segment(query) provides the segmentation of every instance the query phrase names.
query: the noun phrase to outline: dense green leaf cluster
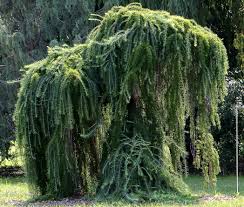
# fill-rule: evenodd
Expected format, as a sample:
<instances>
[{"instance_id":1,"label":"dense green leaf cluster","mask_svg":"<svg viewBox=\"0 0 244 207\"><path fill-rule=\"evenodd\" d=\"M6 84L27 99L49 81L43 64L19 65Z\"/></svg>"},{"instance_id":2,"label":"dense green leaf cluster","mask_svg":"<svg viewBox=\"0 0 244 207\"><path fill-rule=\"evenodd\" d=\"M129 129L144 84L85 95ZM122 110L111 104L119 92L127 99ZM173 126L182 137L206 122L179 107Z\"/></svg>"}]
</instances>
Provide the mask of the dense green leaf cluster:
<instances>
[{"instance_id":1,"label":"dense green leaf cluster","mask_svg":"<svg viewBox=\"0 0 244 207\"><path fill-rule=\"evenodd\" d=\"M85 43L71 48L63 48L55 47L49 50L49 54L47 58L29 66L21 82L21 87L15 113L15 118L19 143L23 146L26 159L27 171L31 182L43 194L50 194L58 196L72 195L77 191L90 192L96 182L98 192L104 195L113 194L130 198L134 194L156 190L169 189L184 193L186 189L180 177L185 168L185 160L186 154L184 133L186 118L190 119L190 129L191 141L196 148L195 159L196 167L202 169L208 183L214 183L219 170L218 154L213 145L213 139L209 131L211 125L219 125L219 118L217 112L218 101L223 99L226 92L225 83L225 77L228 67L226 51L220 39L208 29L200 27L193 21L161 11L154 11L142 8L140 4L131 4L125 7L114 7L102 17L98 16L99 25L93 29ZM178 182L173 182L172 177L177 178Z\"/></svg>"}]
</instances>

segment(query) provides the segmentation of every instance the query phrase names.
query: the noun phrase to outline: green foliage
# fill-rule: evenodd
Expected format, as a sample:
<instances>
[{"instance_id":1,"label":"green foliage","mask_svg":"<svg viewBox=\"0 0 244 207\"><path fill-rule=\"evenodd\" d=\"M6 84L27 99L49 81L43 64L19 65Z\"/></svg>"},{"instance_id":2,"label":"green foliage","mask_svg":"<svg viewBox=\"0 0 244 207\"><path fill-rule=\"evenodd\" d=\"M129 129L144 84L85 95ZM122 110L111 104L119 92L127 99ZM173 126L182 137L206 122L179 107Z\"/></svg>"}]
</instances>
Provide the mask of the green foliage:
<instances>
[{"instance_id":1,"label":"green foliage","mask_svg":"<svg viewBox=\"0 0 244 207\"><path fill-rule=\"evenodd\" d=\"M185 189L179 175L183 172L186 157L184 131L186 118L190 117L191 123L191 141L197 148L198 152L195 156L197 168L201 168L206 178L214 184L218 168L218 155L213 145L213 138L208 132L211 126L220 124L217 112L218 101L223 99L226 92L225 83L225 77L228 67L226 51L220 39L208 29L200 27L193 21L177 16L173 16L166 12L143 9L140 4L131 4L126 7L114 7L102 17L96 20L100 23L90 34L85 44L76 46L72 48L63 48L55 47L49 50L48 58L28 66L22 81L15 113L15 119L19 144L24 148L27 170L30 181L42 194L50 194L61 197L71 195L80 190L86 193L91 192L91 183L98 181L98 188L102 194L135 195L139 192L155 191L169 188L182 193ZM174 182L173 178L179 181Z\"/></svg>"},{"instance_id":2,"label":"green foliage","mask_svg":"<svg viewBox=\"0 0 244 207\"><path fill-rule=\"evenodd\" d=\"M240 65L237 60L240 55L241 50L235 47L235 42L234 44L235 39L239 34L243 34L244 28L244 0L227 0L219 1L213 0L211 1L205 1L203 8L207 8L208 14L202 16L207 16L205 25L211 28L219 37L223 39L224 44L227 50L230 68L228 76L233 78L239 80L243 79L244 75L243 69L241 69Z\"/></svg>"},{"instance_id":3,"label":"green foliage","mask_svg":"<svg viewBox=\"0 0 244 207\"><path fill-rule=\"evenodd\" d=\"M16 98L17 84L13 82L8 84L8 80L15 79L19 76L18 65L23 65L23 59L25 59L25 55L22 50L23 43L23 39L22 35L18 32L11 34L6 25L4 25L2 20L0 17L0 78L0 162L6 158L10 158L9 150L11 146L11 142L15 139L13 130L14 126L12 122L12 116L10 112L14 112L14 105Z\"/></svg>"},{"instance_id":4,"label":"green foliage","mask_svg":"<svg viewBox=\"0 0 244 207\"><path fill-rule=\"evenodd\" d=\"M235 48L238 50L238 55L237 57L239 65L238 63L239 66L240 64L240 68L243 72L244 70L244 34L241 34L241 33L237 35L235 40L234 43Z\"/></svg>"},{"instance_id":5,"label":"green foliage","mask_svg":"<svg viewBox=\"0 0 244 207\"><path fill-rule=\"evenodd\" d=\"M87 1L77 0L53 0L49 1L39 0L30 1L26 0L12 0L8 1L2 0L1 3L1 16L3 17L4 21L8 23L8 27L12 30L17 28L22 34L25 38L26 49L32 52L32 56L37 55L40 49L45 50L46 46L51 41L55 39L62 42L73 43L71 42L77 37L77 41L81 41L82 38L87 35L89 29L88 22L87 23L90 12L95 12L96 1L94 0Z\"/></svg>"},{"instance_id":6,"label":"green foliage","mask_svg":"<svg viewBox=\"0 0 244 207\"><path fill-rule=\"evenodd\" d=\"M40 187L41 194L45 194L48 190L53 193L58 192L63 195L72 194L68 189L74 190L77 186L78 173L81 166L76 163L77 156L84 162L92 162L94 158L87 157L85 150L91 150L84 148L81 152L80 150L83 143L77 137L87 129L90 123L97 117L96 110L97 97L96 90L96 86L87 76L82 70L83 64L80 52L84 46L82 45L73 49L59 48L50 49L49 58L45 60L38 62L34 65L30 65L21 84L20 95L16 108L16 113L17 133L19 144L25 147L26 160L28 176L32 183ZM47 176L50 181L46 187L46 180ZM29 92L30 87L34 90ZM73 139L76 135L76 141Z\"/></svg>"},{"instance_id":7,"label":"green foliage","mask_svg":"<svg viewBox=\"0 0 244 207\"><path fill-rule=\"evenodd\" d=\"M202 169L205 180L207 184L212 184L216 182L216 177L214 176L220 172L219 163L219 156L217 151L214 147L213 149L214 144L214 140L211 134L209 133L206 134L202 134L202 135L204 138L200 140L197 141L196 146L196 156L194 162L194 163L198 169ZM205 164L208 163L208 165Z\"/></svg>"},{"instance_id":8,"label":"green foliage","mask_svg":"<svg viewBox=\"0 0 244 207\"><path fill-rule=\"evenodd\" d=\"M149 200L152 195L150 194L155 188L160 190L162 183L166 183L168 188L163 190L168 190L170 189L184 194L188 193L188 188L182 180L179 174L176 173L173 169L171 159L166 160L166 156L170 157L170 152L166 150L162 150L152 146L150 142L145 141L145 138L141 137L138 135L132 138L126 137L122 138L118 148L110 155L106 161L102 170L103 175L102 186L100 187L101 197L122 196L131 201L138 201L142 198ZM158 155L154 155L156 151Z\"/></svg>"},{"instance_id":9,"label":"green foliage","mask_svg":"<svg viewBox=\"0 0 244 207\"><path fill-rule=\"evenodd\" d=\"M0 168L6 168L10 167L9 168L15 167L19 168L18 167L22 168L24 165L22 158L20 155L19 147L18 147L17 143L12 141L10 144L11 144L11 146L8 150L8 158L4 157L1 159Z\"/></svg>"}]
</instances>

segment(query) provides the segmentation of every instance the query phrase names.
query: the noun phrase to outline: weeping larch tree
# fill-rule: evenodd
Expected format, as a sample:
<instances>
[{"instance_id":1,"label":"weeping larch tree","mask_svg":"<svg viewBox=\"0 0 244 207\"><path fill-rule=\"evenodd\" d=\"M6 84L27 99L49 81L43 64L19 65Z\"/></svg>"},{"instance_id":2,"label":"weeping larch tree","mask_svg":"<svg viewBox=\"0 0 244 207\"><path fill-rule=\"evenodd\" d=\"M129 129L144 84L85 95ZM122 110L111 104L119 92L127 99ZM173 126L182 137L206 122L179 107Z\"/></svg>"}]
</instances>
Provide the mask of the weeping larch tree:
<instances>
[{"instance_id":1,"label":"weeping larch tree","mask_svg":"<svg viewBox=\"0 0 244 207\"><path fill-rule=\"evenodd\" d=\"M133 200L140 198L148 199L151 192L175 191L183 194L188 192L186 184L182 181L182 173L187 170L186 160L185 133L186 119L190 124L190 136L194 151L194 163L197 169L201 169L207 183L215 183L219 168L218 154L210 130L211 125L220 125L217 110L218 103L223 100L226 93L225 81L228 65L226 50L221 40L208 29L200 26L193 21L161 11L154 11L142 8L140 4L133 3L125 7L115 6L103 17L96 15L91 18L100 23L92 30L85 43L71 47L66 46L49 48L49 53L47 58L28 66L22 79L15 114L15 121L17 128L17 138L25 156L27 175L31 186L42 195L51 195L59 197L70 196L80 192L87 194L94 192L105 197L117 196Z\"/></svg>"}]
</instances>

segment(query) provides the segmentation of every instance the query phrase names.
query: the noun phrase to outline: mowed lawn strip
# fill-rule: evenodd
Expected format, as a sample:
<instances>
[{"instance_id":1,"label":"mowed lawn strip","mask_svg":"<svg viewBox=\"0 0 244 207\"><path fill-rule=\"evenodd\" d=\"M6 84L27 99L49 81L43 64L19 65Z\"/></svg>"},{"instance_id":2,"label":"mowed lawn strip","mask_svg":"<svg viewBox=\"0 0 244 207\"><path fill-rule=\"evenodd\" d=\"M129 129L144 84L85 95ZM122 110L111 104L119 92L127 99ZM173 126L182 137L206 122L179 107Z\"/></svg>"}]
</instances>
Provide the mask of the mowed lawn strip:
<instances>
[{"instance_id":1,"label":"mowed lawn strip","mask_svg":"<svg viewBox=\"0 0 244 207\"><path fill-rule=\"evenodd\" d=\"M78 204L80 203L74 204L76 202L69 203L67 199L56 204L52 202L46 202L32 203L28 206L41 206L45 204L45 206L72 206L92 206L103 207L107 206L128 207L136 206L149 207L177 207L181 206L200 207L244 207L244 176L240 177L239 181L240 187L240 192L239 196L236 196L236 178L233 176L218 177L218 181L217 185L216 192L212 189L207 189L203 182L203 178L199 176L189 176L186 181L192 191L193 198L196 197L200 197L200 200L198 201L181 196L173 194L169 194L163 195L164 202L160 203L154 203L134 204L130 204L122 202L88 202L84 201L85 204ZM16 177L14 178L0 178L0 206L12 206L25 205L27 201L31 199L33 195L29 192L27 183L24 177Z\"/></svg>"}]
</instances>

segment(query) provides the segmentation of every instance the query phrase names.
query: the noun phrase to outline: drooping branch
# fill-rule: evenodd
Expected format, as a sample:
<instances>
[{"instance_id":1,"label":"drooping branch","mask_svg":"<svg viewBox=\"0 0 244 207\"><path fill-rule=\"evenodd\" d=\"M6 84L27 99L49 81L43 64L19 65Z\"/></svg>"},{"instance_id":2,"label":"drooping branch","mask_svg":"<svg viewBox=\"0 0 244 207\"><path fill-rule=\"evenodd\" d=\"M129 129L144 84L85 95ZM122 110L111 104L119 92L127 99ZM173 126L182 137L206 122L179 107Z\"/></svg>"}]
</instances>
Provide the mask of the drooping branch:
<instances>
[{"instance_id":1,"label":"drooping branch","mask_svg":"<svg viewBox=\"0 0 244 207\"><path fill-rule=\"evenodd\" d=\"M89 192L92 184L97 183L98 194L107 195L118 195L133 199L130 195L144 192L143 197L156 190L170 189L178 192L185 193L187 189L181 178L186 152L184 132L186 119L190 119L190 135L192 143L196 147L195 165L202 170L207 182L214 183L219 170L217 152L214 146L213 138L209 132L211 125L219 125L219 118L217 112L218 103L225 95L225 77L228 67L226 52L221 40L209 30L198 25L194 21L171 15L167 12L144 9L138 4L131 4L126 7L113 7L103 18L100 23L90 34L85 44L75 46L71 48L51 48L47 58L27 67L27 71L21 82L21 87L15 115L18 139L25 149L25 153L29 167L28 172L35 186L45 189L41 191L61 196L70 195L80 188L85 192ZM43 187L38 184L43 175L47 176L47 186ZM41 155L43 159L43 170L37 168L37 161ZM37 170L41 170L42 174L36 175ZM173 182L172 177L177 181Z\"/></svg>"}]
</instances>

